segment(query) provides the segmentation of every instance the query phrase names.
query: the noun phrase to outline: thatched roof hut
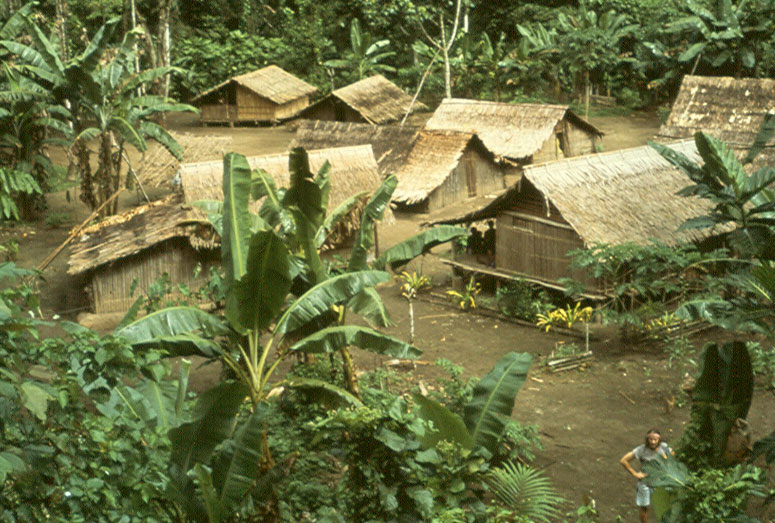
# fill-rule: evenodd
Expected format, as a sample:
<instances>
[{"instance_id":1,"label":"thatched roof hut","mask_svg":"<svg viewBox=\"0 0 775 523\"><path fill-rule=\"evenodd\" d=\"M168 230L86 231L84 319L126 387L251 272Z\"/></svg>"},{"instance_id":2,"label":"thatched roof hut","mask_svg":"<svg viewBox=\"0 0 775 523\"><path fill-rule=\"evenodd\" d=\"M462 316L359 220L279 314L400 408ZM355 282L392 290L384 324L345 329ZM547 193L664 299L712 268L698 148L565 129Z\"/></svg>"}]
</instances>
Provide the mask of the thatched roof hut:
<instances>
[{"instance_id":1,"label":"thatched roof hut","mask_svg":"<svg viewBox=\"0 0 775 523\"><path fill-rule=\"evenodd\" d=\"M308 151L310 168L313 173L317 172L327 160L330 164L331 189L328 204L329 212L353 195L365 191L370 194L382 183L370 145L356 146ZM190 204L200 200L223 200L222 182L223 178L223 161L181 164L180 176L183 194L186 203ZM278 187L286 187L290 184L289 153L271 155L247 157L248 163L253 170L262 169L272 176ZM361 206L356 208L332 235L329 247L345 242L360 225ZM392 212L388 208L381 225L386 225L394 223Z\"/></svg>"},{"instance_id":2,"label":"thatched roof hut","mask_svg":"<svg viewBox=\"0 0 775 523\"><path fill-rule=\"evenodd\" d=\"M702 131L724 141L740 154L748 151L757 135L765 115L770 111L775 110L775 79L690 76L684 78L668 119L658 132L658 139L663 141L690 138L698 131ZM775 154L772 149L775 145L775 137L761 158L772 160Z\"/></svg>"},{"instance_id":3,"label":"thatched roof hut","mask_svg":"<svg viewBox=\"0 0 775 523\"><path fill-rule=\"evenodd\" d=\"M200 122L205 123L274 122L292 118L309 105L309 97L316 92L316 88L275 65L271 65L261 69L231 78L201 93L192 99L192 103L200 107Z\"/></svg>"},{"instance_id":4,"label":"thatched roof hut","mask_svg":"<svg viewBox=\"0 0 775 523\"><path fill-rule=\"evenodd\" d=\"M506 273L525 275L540 282L556 282L561 278L571 276L567 251L587 247L597 243L619 244L627 242L642 244L656 241L669 245L685 242L700 242L715 232L707 229L677 230L686 220L706 214L711 209L707 200L678 196L676 192L692 183L685 174L671 165L651 147L644 146L525 167L523 179L482 208L458 217L442 220L434 223L468 223L496 217L496 269ZM701 160L693 141L688 140L669 145L695 162Z\"/></svg>"},{"instance_id":5,"label":"thatched roof hut","mask_svg":"<svg viewBox=\"0 0 775 523\"><path fill-rule=\"evenodd\" d=\"M403 166L396 170L395 174L399 181L393 196L393 201L412 210L427 212L470 198L502 189L505 183L502 170L493 162L493 158L475 134L446 131L421 131Z\"/></svg>"},{"instance_id":6,"label":"thatched roof hut","mask_svg":"<svg viewBox=\"0 0 775 523\"><path fill-rule=\"evenodd\" d=\"M514 104L462 99L444 99L425 126L429 130L446 130L475 133L498 161L503 161L516 165L522 165L593 153L596 149L596 141L602 136L602 132L570 110L567 106L540 104Z\"/></svg>"},{"instance_id":7,"label":"thatched roof hut","mask_svg":"<svg viewBox=\"0 0 775 523\"><path fill-rule=\"evenodd\" d=\"M198 213L182 205L182 198L178 195L173 195L165 199L143 205L107 219L84 230L72 245L68 271L70 275L87 274L87 291L95 313L117 312L127 310L138 296L131 296L130 289L136 280L138 288L144 290L165 273L169 275L172 284L185 283L193 289L204 281L207 271L198 277L194 276L197 264L207 267L217 259L211 248L214 242L214 232L205 218Z\"/></svg>"},{"instance_id":8,"label":"thatched roof hut","mask_svg":"<svg viewBox=\"0 0 775 523\"><path fill-rule=\"evenodd\" d=\"M290 147L303 147L307 150L370 144L379 168L380 175L384 175L396 172L405 162L418 136L420 128L412 126L386 125L376 126L370 124L312 120L300 120L296 133Z\"/></svg>"},{"instance_id":9,"label":"thatched roof hut","mask_svg":"<svg viewBox=\"0 0 775 523\"><path fill-rule=\"evenodd\" d=\"M323 120L349 122L363 122L378 125L400 120L409 112L427 109L425 105L418 101L412 105L412 97L381 75L375 75L333 91L328 95L311 106L302 113L302 117L317 120Z\"/></svg>"}]
</instances>

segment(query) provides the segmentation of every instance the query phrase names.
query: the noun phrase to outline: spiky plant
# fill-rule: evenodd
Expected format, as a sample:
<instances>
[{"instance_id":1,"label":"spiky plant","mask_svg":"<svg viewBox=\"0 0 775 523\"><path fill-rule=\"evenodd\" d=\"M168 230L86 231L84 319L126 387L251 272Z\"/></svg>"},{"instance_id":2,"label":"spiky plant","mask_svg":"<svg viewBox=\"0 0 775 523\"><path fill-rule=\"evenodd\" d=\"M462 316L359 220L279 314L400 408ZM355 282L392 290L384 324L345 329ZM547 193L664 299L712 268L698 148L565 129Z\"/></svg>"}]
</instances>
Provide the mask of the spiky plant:
<instances>
[{"instance_id":1,"label":"spiky plant","mask_svg":"<svg viewBox=\"0 0 775 523\"><path fill-rule=\"evenodd\" d=\"M498 501L510 509L532 521L550 522L555 521L560 514L558 507L564 500L554 489L547 478L542 476L540 472L520 463L515 464L508 460L499 468L493 468L487 475L485 480Z\"/></svg>"}]
</instances>

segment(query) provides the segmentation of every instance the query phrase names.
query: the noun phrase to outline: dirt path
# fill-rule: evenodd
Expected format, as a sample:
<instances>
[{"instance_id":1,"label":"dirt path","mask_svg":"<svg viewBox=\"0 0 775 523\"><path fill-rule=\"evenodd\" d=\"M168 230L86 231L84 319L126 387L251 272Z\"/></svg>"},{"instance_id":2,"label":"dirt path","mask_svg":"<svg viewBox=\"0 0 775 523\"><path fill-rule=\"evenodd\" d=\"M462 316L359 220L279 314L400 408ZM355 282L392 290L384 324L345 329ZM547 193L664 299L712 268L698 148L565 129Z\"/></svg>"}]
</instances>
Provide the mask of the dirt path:
<instances>
[{"instance_id":1,"label":"dirt path","mask_svg":"<svg viewBox=\"0 0 775 523\"><path fill-rule=\"evenodd\" d=\"M483 376L505 352L522 351L536 355L530 376L518 396L514 416L519 422L539 425L544 448L534 464L546 472L572 509L582 503L586 494L595 500L603 522L613 521L620 514L625 522L637 521L633 503L634 480L619 466L618 459L641 441L647 429L660 426L669 441L677 441L688 416L688 408L682 407L679 387L683 370L668 367L664 354L648 346L626 346L611 331L602 331L592 347L596 360L586 369L551 375L543 370L542 361L557 343L568 338L484 316L462 313L446 306L419 300L416 304L417 327L416 345L424 350L423 360L447 359L465 367L467 374ZM80 202L67 200L64 193L49 195L49 218L33 224L19 225L3 224L0 228L0 243L14 237L21 244L16 263L33 268L68 236L69 230L89 214ZM72 320L86 305L82 282L66 275L67 251L47 269L41 288L43 313L49 317L55 313ZM293 133L285 128L202 128L185 119L171 120L176 131L232 136L234 150L247 155L285 151ZM637 114L629 117L598 117L591 120L605 132L604 149L609 150L644 144L659 128L654 116ZM407 308L395 281L379 289L396 324L388 331L404 339L408 332ZM775 405L772 394L757 389L749 418L757 438L773 429L769 415ZM422 218L397 215L397 224L381 231L380 241L384 248L418 231ZM449 269L430 256L410 267L432 277L438 294L455 282ZM205 369L193 380L200 390L219 378L217 370ZM355 358L362 369L382 363L371 355L360 352ZM143 202L137 194L125 194L119 202L123 209ZM419 366L416 372L417 380L429 380L434 373L433 367ZM163 188L151 194L156 197L166 192Z\"/></svg>"}]
</instances>

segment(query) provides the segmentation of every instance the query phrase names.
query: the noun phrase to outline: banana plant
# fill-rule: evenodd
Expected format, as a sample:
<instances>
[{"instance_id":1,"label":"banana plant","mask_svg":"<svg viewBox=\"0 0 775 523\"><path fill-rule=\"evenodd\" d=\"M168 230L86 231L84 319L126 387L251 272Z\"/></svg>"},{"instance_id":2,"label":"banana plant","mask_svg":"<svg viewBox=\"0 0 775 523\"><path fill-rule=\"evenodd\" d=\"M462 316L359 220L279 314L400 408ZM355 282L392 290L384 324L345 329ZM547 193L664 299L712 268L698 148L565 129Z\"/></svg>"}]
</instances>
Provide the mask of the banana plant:
<instances>
[{"instance_id":1,"label":"banana plant","mask_svg":"<svg viewBox=\"0 0 775 523\"><path fill-rule=\"evenodd\" d=\"M436 401L418 394L414 397L420 408L420 416L427 421L432 422L433 428L425 433L422 444L427 448L435 447L439 441L445 440L453 442L468 450L479 450L490 456L496 453L499 440L511 415L518 390L524 382L533 359L532 354L511 352L507 354L497 362L494 368L480 380L473 390L473 397L464 408L464 413L462 417L454 413Z\"/></svg>"}]
</instances>

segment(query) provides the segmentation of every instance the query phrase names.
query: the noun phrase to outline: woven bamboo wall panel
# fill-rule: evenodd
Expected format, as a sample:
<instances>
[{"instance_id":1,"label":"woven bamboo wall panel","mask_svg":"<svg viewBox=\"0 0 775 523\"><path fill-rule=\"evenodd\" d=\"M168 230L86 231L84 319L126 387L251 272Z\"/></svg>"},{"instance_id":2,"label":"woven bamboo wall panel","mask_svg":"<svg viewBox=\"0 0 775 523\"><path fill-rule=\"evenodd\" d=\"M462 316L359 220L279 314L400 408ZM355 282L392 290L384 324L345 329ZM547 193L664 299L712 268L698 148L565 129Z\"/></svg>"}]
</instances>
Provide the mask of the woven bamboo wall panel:
<instances>
[{"instance_id":1,"label":"woven bamboo wall panel","mask_svg":"<svg viewBox=\"0 0 775 523\"><path fill-rule=\"evenodd\" d=\"M504 189L504 185L502 171L484 156L469 146L462 156L457 165L447 179L436 189L432 192L428 199L428 211L430 212L469 198L469 186L467 178L467 170L472 169L473 173L476 195L481 195Z\"/></svg>"},{"instance_id":2,"label":"woven bamboo wall panel","mask_svg":"<svg viewBox=\"0 0 775 523\"><path fill-rule=\"evenodd\" d=\"M200 108L200 120L204 122L225 122L232 121L237 116L237 107L233 105L223 104L218 105L202 105Z\"/></svg>"}]
</instances>

